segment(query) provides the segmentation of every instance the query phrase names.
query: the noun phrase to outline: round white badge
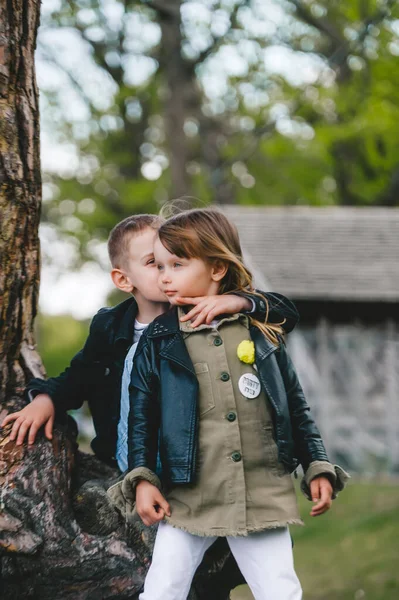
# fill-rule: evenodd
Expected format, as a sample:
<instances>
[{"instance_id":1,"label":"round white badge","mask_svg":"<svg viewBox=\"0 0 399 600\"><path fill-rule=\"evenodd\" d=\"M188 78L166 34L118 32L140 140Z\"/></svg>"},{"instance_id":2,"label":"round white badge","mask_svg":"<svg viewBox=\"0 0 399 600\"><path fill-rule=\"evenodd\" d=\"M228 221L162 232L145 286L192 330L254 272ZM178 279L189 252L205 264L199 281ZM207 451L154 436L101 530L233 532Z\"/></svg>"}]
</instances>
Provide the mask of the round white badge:
<instances>
[{"instance_id":1,"label":"round white badge","mask_svg":"<svg viewBox=\"0 0 399 600\"><path fill-rule=\"evenodd\" d=\"M255 398L260 395L261 389L261 385L259 380L257 376L251 373L246 373L240 377L238 384L239 389L243 396L250 399Z\"/></svg>"}]
</instances>

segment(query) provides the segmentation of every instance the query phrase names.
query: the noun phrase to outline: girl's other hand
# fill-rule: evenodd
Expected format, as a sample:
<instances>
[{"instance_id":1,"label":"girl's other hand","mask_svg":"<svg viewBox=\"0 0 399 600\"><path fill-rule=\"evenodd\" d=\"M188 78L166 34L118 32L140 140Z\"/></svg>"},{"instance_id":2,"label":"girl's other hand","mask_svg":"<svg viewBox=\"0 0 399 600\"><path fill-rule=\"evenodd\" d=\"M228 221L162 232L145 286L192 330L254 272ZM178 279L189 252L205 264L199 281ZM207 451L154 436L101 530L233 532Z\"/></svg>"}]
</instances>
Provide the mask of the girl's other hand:
<instances>
[{"instance_id":1,"label":"girl's other hand","mask_svg":"<svg viewBox=\"0 0 399 600\"><path fill-rule=\"evenodd\" d=\"M136 490L136 510L145 525L148 526L152 525L164 519L165 515L170 516L171 514L169 505L158 488L147 481L143 480L138 483Z\"/></svg>"},{"instance_id":2,"label":"girl's other hand","mask_svg":"<svg viewBox=\"0 0 399 600\"><path fill-rule=\"evenodd\" d=\"M310 488L312 500L315 503L311 510L310 515L314 517L318 516L326 512L330 509L332 502L333 489L331 483L327 477L320 476L313 479L310 483Z\"/></svg>"},{"instance_id":3,"label":"girl's other hand","mask_svg":"<svg viewBox=\"0 0 399 600\"><path fill-rule=\"evenodd\" d=\"M193 308L185 315L181 318L181 322L192 321L191 326L196 327L204 323L209 325L219 314L233 314L251 310L252 306L250 300L233 294L228 294L224 295L217 295L194 297L180 297L175 300L180 305L193 305Z\"/></svg>"}]
</instances>

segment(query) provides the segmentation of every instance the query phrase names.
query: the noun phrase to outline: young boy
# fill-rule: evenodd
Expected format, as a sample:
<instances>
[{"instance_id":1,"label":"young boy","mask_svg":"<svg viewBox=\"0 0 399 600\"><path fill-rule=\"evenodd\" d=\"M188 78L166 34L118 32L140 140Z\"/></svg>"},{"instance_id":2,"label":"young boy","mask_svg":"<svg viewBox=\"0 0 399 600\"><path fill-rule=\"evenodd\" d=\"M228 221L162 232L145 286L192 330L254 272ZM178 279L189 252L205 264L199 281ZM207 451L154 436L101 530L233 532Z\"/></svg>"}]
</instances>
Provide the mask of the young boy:
<instances>
[{"instance_id":1,"label":"young boy","mask_svg":"<svg viewBox=\"0 0 399 600\"><path fill-rule=\"evenodd\" d=\"M112 267L111 276L115 287L133 296L115 307L101 309L93 318L87 340L82 350L75 355L67 369L57 377L31 380L27 387L27 392L31 402L21 410L6 417L1 426L13 423L10 439L21 445L27 436L29 444L33 444L38 431L43 425L46 437L51 440L54 420L64 421L67 410L80 408L87 399L93 420L96 436L91 443L95 455L101 460L112 466L118 465L121 471L127 470L127 441L128 387L134 352L141 334L151 321L170 307L166 297L160 291L157 284L158 273L153 259L153 244L160 218L153 215L135 215L127 218L115 226L109 237L108 248ZM196 326L223 313L249 312L262 321L266 316L266 303L258 296L245 294L181 299L181 303L195 306L186 316L186 320L196 317L192 324ZM294 328L298 320L298 314L292 302L280 295L261 293L266 297L268 305L268 320L274 322L285 321L283 327L287 333Z\"/></svg>"}]
</instances>

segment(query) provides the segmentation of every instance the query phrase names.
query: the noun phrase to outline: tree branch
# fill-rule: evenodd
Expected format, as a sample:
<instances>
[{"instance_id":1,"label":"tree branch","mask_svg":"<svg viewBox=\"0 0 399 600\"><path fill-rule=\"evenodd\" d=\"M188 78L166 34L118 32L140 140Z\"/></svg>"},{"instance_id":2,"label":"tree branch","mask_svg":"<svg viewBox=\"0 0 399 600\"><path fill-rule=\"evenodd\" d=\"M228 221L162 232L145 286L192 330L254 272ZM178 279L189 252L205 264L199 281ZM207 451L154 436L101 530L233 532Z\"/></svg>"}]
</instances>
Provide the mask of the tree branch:
<instances>
[{"instance_id":1,"label":"tree branch","mask_svg":"<svg viewBox=\"0 0 399 600\"><path fill-rule=\"evenodd\" d=\"M226 36L234 29L238 28L238 15L239 9L245 5L249 5L249 0L242 0L235 5L230 15L230 26L227 32L222 36L218 37L212 36L213 40L210 46L199 54L199 56L195 59L192 60L193 64L197 65L201 64L213 53L222 45L225 40Z\"/></svg>"},{"instance_id":2,"label":"tree branch","mask_svg":"<svg viewBox=\"0 0 399 600\"><path fill-rule=\"evenodd\" d=\"M337 27L325 17L315 17L307 5L305 5L299 0L291 0L291 3L295 6L297 15L302 21L315 28L329 37L329 38L334 44L338 43L342 43L346 41Z\"/></svg>"},{"instance_id":3,"label":"tree branch","mask_svg":"<svg viewBox=\"0 0 399 600\"><path fill-rule=\"evenodd\" d=\"M181 0L141 0L140 3L152 9L160 15L166 18L175 18L179 16L181 4Z\"/></svg>"}]
</instances>

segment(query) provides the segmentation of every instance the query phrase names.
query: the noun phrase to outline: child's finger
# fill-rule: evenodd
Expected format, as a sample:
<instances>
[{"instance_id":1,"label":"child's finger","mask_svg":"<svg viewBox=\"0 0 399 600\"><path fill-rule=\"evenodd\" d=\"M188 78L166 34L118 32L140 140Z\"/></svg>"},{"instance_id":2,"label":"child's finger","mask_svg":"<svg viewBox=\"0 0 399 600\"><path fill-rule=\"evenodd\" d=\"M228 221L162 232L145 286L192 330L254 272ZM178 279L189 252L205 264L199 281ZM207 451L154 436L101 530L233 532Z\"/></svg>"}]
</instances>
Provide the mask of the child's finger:
<instances>
[{"instance_id":1,"label":"child's finger","mask_svg":"<svg viewBox=\"0 0 399 600\"><path fill-rule=\"evenodd\" d=\"M35 422L33 422L29 430L28 440L28 444L31 445L34 443L36 436L37 433L40 427L40 424Z\"/></svg>"},{"instance_id":2,"label":"child's finger","mask_svg":"<svg viewBox=\"0 0 399 600\"><path fill-rule=\"evenodd\" d=\"M332 492L332 490L331 486L327 485L321 485L321 497L320 501L317 506L318 510L324 512L326 512L331 506L332 500L331 496Z\"/></svg>"},{"instance_id":3,"label":"child's finger","mask_svg":"<svg viewBox=\"0 0 399 600\"><path fill-rule=\"evenodd\" d=\"M0 427L4 427L9 423L19 418L20 414L21 413L17 412L12 414L7 415L3 421L0 425Z\"/></svg>"},{"instance_id":4,"label":"child's finger","mask_svg":"<svg viewBox=\"0 0 399 600\"><path fill-rule=\"evenodd\" d=\"M191 325L193 328L197 327L205 322L208 312L208 310L206 306L205 308L203 308L201 312L196 316L195 320L192 321Z\"/></svg>"},{"instance_id":5,"label":"child's finger","mask_svg":"<svg viewBox=\"0 0 399 600\"><path fill-rule=\"evenodd\" d=\"M311 516L318 516L326 512L330 507L329 503L328 502L320 501L318 504L313 507L311 512Z\"/></svg>"},{"instance_id":6,"label":"child's finger","mask_svg":"<svg viewBox=\"0 0 399 600\"><path fill-rule=\"evenodd\" d=\"M25 420L21 425L18 432L18 435L16 443L18 445L22 445L22 443L23 443L28 430L33 422Z\"/></svg>"},{"instance_id":7,"label":"child's finger","mask_svg":"<svg viewBox=\"0 0 399 600\"><path fill-rule=\"evenodd\" d=\"M160 508L164 513L164 515L171 516L170 506L166 499L162 496L161 497L161 498L157 500L158 504Z\"/></svg>"},{"instance_id":8,"label":"child's finger","mask_svg":"<svg viewBox=\"0 0 399 600\"><path fill-rule=\"evenodd\" d=\"M160 521L164 518L164 511L160 508L159 507L157 511L156 505L155 505L148 507L148 508L145 514L146 522L147 520L148 525L152 525Z\"/></svg>"},{"instance_id":9,"label":"child's finger","mask_svg":"<svg viewBox=\"0 0 399 600\"><path fill-rule=\"evenodd\" d=\"M176 298L176 302L180 304L192 305L196 305L207 297L203 296L200 296L198 297L178 297Z\"/></svg>"},{"instance_id":10,"label":"child's finger","mask_svg":"<svg viewBox=\"0 0 399 600\"><path fill-rule=\"evenodd\" d=\"M320 483L318 478L314 479L310 482L310 489L312 501L315 502L319 500L320 498Z\"/></svg>"},{"instance_id":11,"label":"child's finger","mask_svg":"<svg viewBox=\"0 0 399 600\"><path fill-rule=\"evenodd\" d=\"M19 416L15 421L10 434L10 440L13 441L14 441L18 433L20 427L24 420L25 419L21 416Z\"/></svg>"},{"instance_id":12,"label":"child's finger","mask_svg":"<svg viewBox=\"0 0 399 600\"><path fill-rule=\"evenodd\" d=\"M188 318L183 317L185 321L191 321L191 324L193 324L195 319L197 319L198 315L200 315L203 309L202 305L195 310L191 311L185 316Z\"/></svg>"},{"instance_id":13,"label":"child's finger","mask_svg":"<svg viewBox=\"0 0 399 600\"><path fill-rule=\"evenodd\" d=\"M209 311L206 319L206 323L209 325L219 314L221 314L220 310L218 310L216 306L213 306Z\"/></svg>"},{"instance_id":14,"label":"child's finger","mask_svg":"<svg viewBox=\"0 0 399 600\"><path fill-rule=\"evenodd\" d=\"M321 486L321 495L320 499L315 506L313 506L311 513L312 516L317 516L322 514L328 510L331 506L331 490L327 487Z\"/></svg>"},{"instance_id":15,"label":"child's finger","mask_svg":"<svg viewBox=\"0 0 399 600\"><path fill-rule=\"evenodd\" d=\"M155 513L154 517L154 522L158 522L164 519L165 515L165 511L160 507L158 507L158 509Z\"/></svg>"},{"instance_id":16,"label":"child's finger","mask_svg":"<svg viewBox=\"0 0 399 600\"><path fill-rule=\"evenodd\" d=\"M152 524L152 516L151 507L147 509L137 510L137 511L141 519L146 526L148 526Z\"/></svg>"},{"instance_id":17,"label":"child's finger","mask_svg":"<svg viewBox=\"0 0 399 600\"><path fill-rule=\"evenodd\" d=\"M319 516L323 511L322 506L319 502L317 505L313 506L311 511L310 514L312 517Z\"/></svg>"},{"instance_id":18,"label":"child's finger","mask_svg":"<svg viewBox=\"0 0 399 600\"><path fill-rule=\"evenodd\" d=\"M50 417L45 426L45 434L47 438L47 439L51 440L53 436L52 435L54 420L54 416Z\"/></svg>"},{"instance_id":19,"label":"child's finger","mask_svg":"<svg viewBox=\"0 0 399 600\"><path fill-rule=\"evenodd\" d=\"M321 499L317 501L315 502L317 502L312 508L312 512L317 512L325 505L325 501Z\"/></svg>"},{"instance_id":20,"label":"child's finger","mask_svg":"<svg viewBox=\"0 0 399 600\"><path fill-rule=\"evenodd\" d=\"M180 318L181 322L186 322L184 321L192 320L196 315L200 313L203 308L203 307L202 303L197 305Z\"/></svg>"}]
</instances>

